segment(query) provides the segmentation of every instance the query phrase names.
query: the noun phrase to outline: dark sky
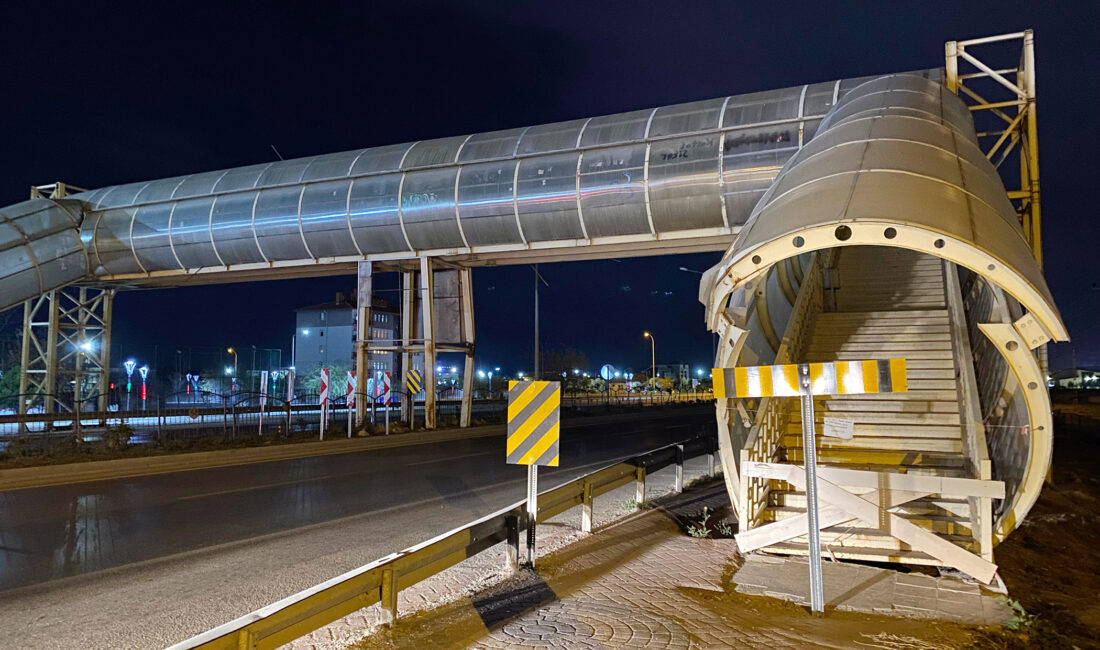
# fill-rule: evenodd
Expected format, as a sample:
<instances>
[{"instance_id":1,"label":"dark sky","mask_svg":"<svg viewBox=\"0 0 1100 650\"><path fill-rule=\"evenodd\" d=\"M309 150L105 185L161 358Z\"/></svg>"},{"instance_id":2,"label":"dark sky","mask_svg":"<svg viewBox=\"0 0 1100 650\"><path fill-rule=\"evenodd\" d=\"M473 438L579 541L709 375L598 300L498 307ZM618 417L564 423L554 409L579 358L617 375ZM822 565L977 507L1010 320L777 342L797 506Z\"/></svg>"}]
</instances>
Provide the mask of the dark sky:
<instances>
[{"instance_id":1,"label":"dark sky","mask_svg":"<svg viewBox=\"0 0 1100 650\"><path fill-rule=\"evenodd\" d=\"M840 9L769 2L543 2L539 3L321 2L271 3L27 3L7 13L0 32L0 202L25 200L29 185L60 180L88 188L274 160L273 144L285 158L569 119L811 82L943 65L943 42L1034 27L1037 41L1041 165L1047 277L1075 342L1052 348L1052 368L1069 365L1072 345L1081 364L1099 366L1097 238L1094 191L1100 104L1100 3L846 3ZM547 265L540 268L551 286L542 290L542 341L546 349L572 347L587 353L590 362L645 367L650 354L641 329L656 332L659 360L706 365L711 346L696 296L697 276L677 270L682 265L703 270L718 254ZM318 279L122 293L115 304L114 358L149 354L152 347L251 345L288 348L295 307L322 301L353 286L352 278ZM531 369L532 273L528 267L475 270L479 365Z\"/></svg>"}]
</instances>

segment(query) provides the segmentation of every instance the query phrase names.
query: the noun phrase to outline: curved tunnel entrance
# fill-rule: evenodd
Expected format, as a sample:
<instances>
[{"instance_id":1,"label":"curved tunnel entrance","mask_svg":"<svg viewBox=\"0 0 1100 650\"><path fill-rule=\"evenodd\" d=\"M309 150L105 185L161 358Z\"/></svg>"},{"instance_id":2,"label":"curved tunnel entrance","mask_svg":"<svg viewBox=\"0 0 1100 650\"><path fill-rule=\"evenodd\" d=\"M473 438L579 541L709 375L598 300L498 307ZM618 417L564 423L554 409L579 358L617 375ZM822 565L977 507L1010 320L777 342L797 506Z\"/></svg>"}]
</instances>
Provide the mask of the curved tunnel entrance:
<instances>
[{"instance_id":1,"label":"curved tunnel entrance","mask_svg":"<svg viewBox=\"0 0 1100 650\"><path fill-rule=\"evenodd\" d=\"M986 278L935 255L898 247L858 245L823 249L780 260L736 286L725 298L715 321L722 334L716 366L726 367L904 358L908 369L907 392L821 397L815 399L818 462L824 473L861 497L877 496L884 516L894 515L928 530L966 552L991 560L993 547L1016 527L1036 498L1050 460L1050 415L1044 392L1014 355L1031 357L1012 324L1023 312L1019 304ZM719 399L716 405L725 477L743 532L805 515L805 493L789 482L769 477L780 465L802 465L801 414L794 399ZM941 565L951 563L892 535L890 529L847 516L823 522L822 543L835 558ZM745 550L763 547L777 553L806 554L805 526L801 535L749 535ZM836 437L823 434L827 421L841 421L851 436ZM904 475L908 490L883 490L880 484ZM716 294L710 297L713 310L721 282L714 276Z\"/></svg>"}]
</instances>

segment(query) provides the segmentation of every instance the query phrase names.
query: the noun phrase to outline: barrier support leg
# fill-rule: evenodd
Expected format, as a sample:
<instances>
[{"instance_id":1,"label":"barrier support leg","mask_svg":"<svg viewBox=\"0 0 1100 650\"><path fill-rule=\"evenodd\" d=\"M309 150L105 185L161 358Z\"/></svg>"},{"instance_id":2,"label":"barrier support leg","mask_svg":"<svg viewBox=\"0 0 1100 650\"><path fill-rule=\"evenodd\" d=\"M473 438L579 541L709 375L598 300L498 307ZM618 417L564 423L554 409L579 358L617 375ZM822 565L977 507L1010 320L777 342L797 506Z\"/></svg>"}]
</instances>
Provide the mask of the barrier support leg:
<instances>
[{"instance_id":1,"label":"barrier support leg","mask_svg":"<svg viewBox=\"0 0 1100 650\"><path fill-rule=\"evenodd\" d=\"M396 622L397 616L397 582L395 570L389 569L385 569L383 573L380 604L383 614L383 624L391 628Z\"/></svg>"},{"instance_id":2,"label":"barrier support leg","mask_svg":"<svg viewBox=\"0 0 1100 650\"><path fill-rule=\"evenodd\" d=\"M646 472L644 467L637 467L635 474L635 483L636 487L635 502L640 505L646 501Z\"/></svg>"},{"instance_id":3,"label":"barrier support leg","mask_svg":"<svg viewBox=\"0 0 1100 650\"><path fill-rule=\"evenodd\" d=\"M683 478L684 450L683 445L678 444L676 447L676 459L675 476L673 492L676 494L682 493L683 489Z\"/></svg>"},{"instance_id":4,"label":"barrier support leg","mask_svg":"<svg viewBox=\"0 0 1100 650\"><path fill-rule=\"evenodd\" d=\"M585 533L591 533L593 524L593 506L592 487L590 483L585 482L583 487L582 506L582 511L581 530Z\"/></svg>"}]
</instances>

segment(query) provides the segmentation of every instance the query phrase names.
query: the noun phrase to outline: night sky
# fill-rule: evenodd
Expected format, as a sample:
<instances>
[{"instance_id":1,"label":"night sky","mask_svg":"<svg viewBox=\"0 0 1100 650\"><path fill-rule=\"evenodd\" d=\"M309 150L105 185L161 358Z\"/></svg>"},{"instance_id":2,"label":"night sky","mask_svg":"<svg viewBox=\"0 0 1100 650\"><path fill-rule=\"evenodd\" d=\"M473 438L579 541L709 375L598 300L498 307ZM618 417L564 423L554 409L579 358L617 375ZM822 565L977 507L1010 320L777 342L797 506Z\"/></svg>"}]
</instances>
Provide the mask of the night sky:
<instances>
[{"instance_id":1,"label":"night sky","mask_svg":"<svg viewBox=\"0 0 1100 650\"><path fill-rule=\"evenodd\" d=\"M279 153L286 158L557 121L839 78L941 66L944 41L1034 28L1037 42L1041 168L1047 278L1074 340L1051 349L1051 368L1069 366L1073 347L1080 365L1100 367L1095 172L1100 133L1096 125L1100 103L1100 3L885 3L846 3L841 10L770 2L460 3L312 2L272 3L27 3L7 13L0 35L0 202L26 200L29 186L58 180L89 188L270 161ZM697 294L698 276L678 270L682 266L703 270L719 259L717 254L543 265L541 337L544 351L572 348L585 353L591 365L649 366L649 346L641 330L655 331L659 361L707 365L712 349ZM353 277L331 278L125 292L116 298L113 355L116 364L125 357L171 354L180 346L290 348L294 308L331 299L337 291L353 292ZM529 266L475 270L478 365L531 370L533 275ZM19 318L6 324L10 336Z\"/></svg>"}]
</instances>

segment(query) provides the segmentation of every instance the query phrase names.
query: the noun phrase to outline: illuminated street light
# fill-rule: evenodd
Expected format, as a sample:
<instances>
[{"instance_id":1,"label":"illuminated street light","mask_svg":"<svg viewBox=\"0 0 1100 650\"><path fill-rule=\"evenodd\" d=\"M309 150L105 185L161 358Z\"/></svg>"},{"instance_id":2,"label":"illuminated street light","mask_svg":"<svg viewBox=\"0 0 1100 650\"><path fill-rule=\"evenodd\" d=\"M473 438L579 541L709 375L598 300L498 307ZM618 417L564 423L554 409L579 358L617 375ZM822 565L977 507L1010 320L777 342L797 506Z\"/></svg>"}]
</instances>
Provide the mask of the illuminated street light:
<instances>
[{"instance_id":1,"label":"illuminated street light","mask_svg":"<svg viewBox=\"0 0 1100 650\"><path fill-rule=\"evenodd\" d=\"M232 377L232 389L236 390L237 383L238 367L238 354L234 347L228 347L226 353L233 354L234 358Z\"/></svg>"},{"instance_id":2,"label":"illuminated street light","mask_svg":"<svg viewBox=\"0 0 1100 650\"><path fill-rule=\"evenodd\" d=\"M79 344L80 349L86 352L90 352L93 348L93 344L91 340L86 340Z\"/></svg>"},{"instance_id":3,"label":"illuminated street light","mask_svg":"<svg viewBox=\"0 0 1100 650\"><path fill-rule=\"evenodd\" d=\"M698 374L696 375L701 377L703 373L703 369L699 368L701 369L697 369L696 373Z\"/></svg>"},{"instance_id":4,"label":"illuminated street light","mask_svg":"<svg viewBox=\"0 0 1100 650\"><path fill-rule=\"evenodd\" d=\"M648 331L644 331L643 336L651 341L651 361L650 382L652 383L655 378L656 373L655 366L655 337Z\"/></svg>"},{"instance_id":5,"label":"illuminated street light","mask_svg":"<svg viewBox=\"0 0 1100 650\"><path fill-rule=\"evenodd\" d=\"M485 371L481 370L479 370L478 373L479 378L484 378L487 376L486 375Z\"/></svg>"},{"instance_id":6,"label":"illuminated street light","mask_svg":"<svg viewBox=\"0 0 1100 650\"><path fill-rule=\"evenodd\" d=\"M302 334L306 336L308 336L310 332L311 331L307 328L306 328L302 330Z\"/></svg>"},{"instance_id":7,"label":"illuminated street light","mask_svg":"<svg viewBox=\"0 0 1100 650\"><path fill-rule=\"evenodd\" d=\"M140 375L142 379L142 384L141 393L143 411L145 409L147 394L146 382L147 376L149 372L149 368L147 365L143 365L139 370Z\"/></svg>"},{"instance_id":8,"label":"illuminated street light","mask_svg":"<svg viewBox=\"0 0 1100 650\"><path fill-rule=\"evenodd\" d=\"M230 366L226 366L225 369L225 375L228 376L232 376L233 374L233 368Z\"/></svg>"},{"instance_id":9,"label":"illuminated street light","mask_svg":"<svg viewBox=\"0 0 1100 650\"><path fill-rule=\"evenodd\" d=\"M130 359L123 364L127 374L127 403L126 410L130 411L130 395L132 388L132 375L136 367L136 360Z\"/></svg>"}]
</instances>

